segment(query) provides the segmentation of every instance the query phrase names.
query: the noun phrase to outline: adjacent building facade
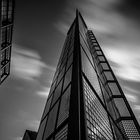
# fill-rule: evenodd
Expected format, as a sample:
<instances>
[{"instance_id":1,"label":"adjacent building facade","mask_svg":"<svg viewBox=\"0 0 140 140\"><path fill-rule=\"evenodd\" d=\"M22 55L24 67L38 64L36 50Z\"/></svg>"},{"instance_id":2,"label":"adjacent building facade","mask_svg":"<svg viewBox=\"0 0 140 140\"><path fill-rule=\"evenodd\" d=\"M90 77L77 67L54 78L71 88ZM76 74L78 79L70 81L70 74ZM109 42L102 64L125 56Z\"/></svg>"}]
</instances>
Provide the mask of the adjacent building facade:
<instances>
[{"instance_id":1,"label":"adjacent building facade","mask_svg":"<svg viewBox=\"0 0 140 140\"><path fill-rule=\"evenodd\" d=\"M22 140L36 140L37 132L32 131L28 130L26 130Z\"/></svg>"},{"instance_id":2,"label":"adjacent building facade","mask_svg":"<svg viewBox=\"0 0 140 140\"><path fill-rule=\"evenodd\" d=\"M109 64L92 31L88 29L80 13L77 10L76 16L68 32L59 61L57 67L53 80L50 91L42 117L36 140L140 140L140 127L122 90Z\"/></svg>"},{"instance_id":3,"label":"adjacent building facade","mask_svg":"<svg viewBox=\"0 0 140 140\"><path fill-rule=\"evenodd\" d=\"M11 54L12 40L13 24L14 7L14 0L1 0L0 3L0 26L1 24L0 31L0 45L1 43L0 50L0 84L5 80L10 73L10 68Z\"/></svg>"}]
</instances>

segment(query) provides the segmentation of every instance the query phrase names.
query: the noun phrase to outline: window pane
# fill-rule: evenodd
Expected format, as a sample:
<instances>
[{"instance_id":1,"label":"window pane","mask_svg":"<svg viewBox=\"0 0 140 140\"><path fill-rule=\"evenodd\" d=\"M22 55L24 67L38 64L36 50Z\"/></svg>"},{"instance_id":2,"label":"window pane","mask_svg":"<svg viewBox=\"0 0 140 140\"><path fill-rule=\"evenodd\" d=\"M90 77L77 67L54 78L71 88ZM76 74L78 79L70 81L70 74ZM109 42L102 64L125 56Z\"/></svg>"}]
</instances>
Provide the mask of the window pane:
<instances>
[{"instance_id":1,"label":"window pane","mask_svg":"<svg viewBox=\"0 0 140 140\"><path fill-rule=\"evenodd\" d=\"M49 111L52 99L52 95L48 100L46 104L44 112L42 118L43 119L48 112Z\"/></svg>"},{"instance_id":2,"label":"window pane","mask_svg":"<svg viewBox=\"0 0 140 140\"><path fill-rule=\"evenodd\" d=\"M53 98L52 107L53 105L57 100L60 96L61 94L62 84L63 80L62 79L56 88L53 95Z\"/></svg>"},{"instance_id":3,"label":"window pane","mask_svg":"<svg viewBox=\"0 0 140 140\"><path fill-rule=\"evenodd\" d=\"M117 108L120 114L120 115L124 117L124 116L128 117L126 116L130 116L129 112L127 108L123 99L121 98L114 98L114 101Z\"/></svg>"},{"instance_id":4,"label":"window pane","mask_svg":"<svg viewBox=\"0 0 140 140\"><path fill-rule=\"evenodd\" d=\"M58 106L59 102L56 102L58 103L54 106L49 114L47 124L45 131L43 140L47 140L45 139L54 131L55 125L57 114Z\"/></svg>"},{"instance_id":5,"label":"window pane","mask_svg":"<svg viewBox=\"0 0 140 140\"><path fill-rule=\"evenodd\" d=\"M71 81L72 71L72 66L71 66L66 73L63 87L63 92L65 90L68 85Z\"/></svg>"},{"instance_id":6,"label":"window pane","mask_svg":"<svg viewBox=\"0 0 140 140\"><path fill-rule=\"evenodd\" d=\"M44 131L47 118L47 116L41 123L38 131L37 138L36 140L42 140L43 133Z\"/></svg>"},{"instance_id":7,"label":"window pane","mask_svg":"<svg viewBox=\"0 0 140 140\"><path fill-rule=\"evenodd\" d=\"M64 93L62 97L61 98L60 110L59 113L58 122L57 126L58 126L68 117L69 113L69 109L70 97L70 93L71 87L70 85Z\"/></svg>"},{"instance_id":8,"label":"window pane","mask_svg":"<svg viewBox=\"0 0 140 140\"><path fill-rule=\"evenodd\" d=\"M73 52L69 58L68 58L66 70L66 72L72 63L73 61Z\"/></svg>"},{"instance_id":9,"label":"window pane","mask_svg":"<svg viewBox=\"0 0 140 140\"><path fill-rule=\"evenodd\" d=\"M116 84L117 83L111 83L113 82L109 83L108 84L108 85L113 95L121 95L119 89Z\"/></svg>"},{"instance_id":10,"label":"window pane","mask_svg":"<svg viewBox=\"0 0 140 140\"><path fill-rule=\"evenodd\" d=\"M114 80L112 73L109 71L103 73L105 74L107 80Z\"/></svg>"},{"instance_id":11,"label":"window pane","mask_svg":"<svg viewBox=\"0 0 140 140\"><path fill-rule=\"evenodd\" d=\"M68 126L67 124L66 126L65 126L58 132L57 133L55 137L55 140L67 140Z\"/></svg>"}]
</instances>

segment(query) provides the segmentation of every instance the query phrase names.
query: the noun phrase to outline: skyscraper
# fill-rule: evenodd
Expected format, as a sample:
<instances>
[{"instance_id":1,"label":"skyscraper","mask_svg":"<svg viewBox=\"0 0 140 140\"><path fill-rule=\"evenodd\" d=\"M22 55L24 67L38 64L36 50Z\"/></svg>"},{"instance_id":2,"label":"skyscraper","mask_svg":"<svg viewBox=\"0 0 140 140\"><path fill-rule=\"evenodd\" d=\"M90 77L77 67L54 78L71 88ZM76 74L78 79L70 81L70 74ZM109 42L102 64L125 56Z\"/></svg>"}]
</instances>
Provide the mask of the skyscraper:
<instances>
[{"instance_id":1,"label":"skyscraper","mask_svg":"<svg viewBox=\"0 0 140 140\"><path fill-rule=\"evenodd\" d=\"M0 18L1 16L0 21L1 25L0 30L0 41L1 45L0 50L0 84L5 80L10 73L10 67L11 55L12 39L13 22L14 6L14 0L1 0L0 3L1 10L0 13Z\"/></svg>"},{"instance_id":2,"label":"skyscraper","mask_svg":"<svg viewBox=\"0 0 140 140\"><path fill-rule=\"evenodd\" d=\"M140 127L122 90L107 60L92 31L88 30L87 26L80 13L77 10L76 16L68 32L60 58L57 67L53 80L50 91L42 117L38 131L37 140L140 140Z\"/></svg>"}]
</instances>

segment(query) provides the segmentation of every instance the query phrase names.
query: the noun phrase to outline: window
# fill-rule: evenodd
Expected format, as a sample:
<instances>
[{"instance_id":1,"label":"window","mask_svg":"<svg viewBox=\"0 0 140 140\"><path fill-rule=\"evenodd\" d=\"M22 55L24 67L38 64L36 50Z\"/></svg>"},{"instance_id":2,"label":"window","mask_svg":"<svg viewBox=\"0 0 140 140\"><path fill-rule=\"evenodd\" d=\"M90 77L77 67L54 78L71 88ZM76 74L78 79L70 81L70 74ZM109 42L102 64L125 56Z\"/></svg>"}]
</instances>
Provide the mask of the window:
<instances>
[{"instance_id":1,"label":"window","mask_svg":"<svg viewBox=\"0 0 140 140\"><path fill-rule=\"evenodd\" d=\"M114 80L113 76L111 72L112 71L105 71L104 73L106 77L107 80L112 80L110 81Z\"/></svg>"},{"instance_id":2,"label":"window","mask_svg":"<svg viewBox=\"0 0 140 140\"><path fill-rule=\"evenodd\" d=\"M12 28L10 25L8 28L7 26L7 43L9 43L10 45L11 41Z\"/></svg>"},{"instance_id":3,"label":"window","mask_svg":"<svg viewBox=\"0 0 140 140\"><path fill-rule=\"evenodd\" d=\"M73 52L68 59L67 63L66 72L72 63L73 61Z\"/></svg>"},{"instance_id":4,"label":"window","mask_svg":"<svg viewBox=\"0 0 140 140\"><path fill-rule=\"evenodd\" d=\"M104 56L98 56L99 61L103 61L104 63L105 59Z\"/></svg>"},{"instance_id":5,"label":"window","mask_svg":"<svg viewBox=\"0 0 140 140\"><path fill-rule=\"evenodd\" d=\"M60 96L61 94L62 84L63 80L62 79L56 88L54 92L53 96L52 107L53 105L57 100Z\"/></svg>"},{"instance_id":6,"label":"window","mask_svg":"<svg viewBox=\"0 0 140 140\"><path fill-rule=\"evenodd\" d=\"M71 81L72 73L72 66L71 66L66 73L65 76L63 88L63 92L65 90L68 85Z\"/></svg>"},{"instance_id":7,"label":"window","mask_svg":"<svg viewBox=\"0 0 140 140\"><path fill-rule=\"evenodd\" d=\"M113 138L112 133L109 122L108 116L106 110L105 110L100 102L93 91L92 90L84 78L83 77L84 91L85 100L86 108L86 118L87 122L88 136L91 140L94 138L95 139L101 140L103 139L112 140Z\"/></svg>"},{"instance_id":8,"label":"window","mask_svg":"<svg viewBox=\"0 0 140 140\"><path fill-rule=\"evenodd\" d=\"M35 140L42 140L42 138L44 131L46 123L47 117L40 123L40 125L39 130L37 135L37 139Z\"/></svg>"},{"instance_id":9,"label":"window","mask_svg":"<svg viewBox=\"0 0 140 140\"><path fill-rule=\"evenodd\" d=\"M140 138L139 132L138 132L137 128L136 128L134 123L133 120L124 120L119 124L122 124L124 126L120 128L123 129L124 129L126 134L128 138L128 139L135 140L139 140Z\"/></svg>"},{"instance_id":10,"label":"window","mask_svg":"<svg viewBox=\"0 0 140 140\"><path fill-rule=\"evenodd\" d=\"M102 52L100 51L96 51L97 55L102 55Z\"/></svg>"},{"instance_id":11,"label":"window","mask_svg":"<svg viewBox=\"0 0 140 140\"><path fill-rule=\"evenodd\" d=\"M50 113L49 114L47 124L45 131L43 140L47 140L45 139L54 131L55 125L57 114L57 112L59 103L58 101L52 109Z\"/></svg>"},{"instance_id":12,"label":"window","mask_svg":"<svg viewBox=\"0 0 140 140\"><path fill-rule=\"evenodd\" d=\"M8 16L8 21L11 22L12 22L12 11L13 9L12 4L12 0L9 1Z\"/></svg>"},{"instance_id":13,"label":"window","mask_svg":"<svg viewBox=\"0 0 140 140\"><path fill-rule=\"evenodd\" d=\"M47 101L46 104L43 114L42 119L44 119L44 118L47 114L50 108L51 103L52 99L52 95Z\"/></svg>"},{"instance_id":14,"label":"window","mask_svg":"<svg viewBox=\"0 0 140 140\"><path fill-rule=\"evenodd\" d=\"M112 95L121 95L120 91L118 87L115 82L109 82L108 85L112 93Z\"/></svg>"},{"instance_id":15,"label":"window","mask_svg":"<svg viewBox=\"0 0 140 140\"><path fill-rule=\"evenodd\" d=\"M103 70L109 70L109 67L107 63L100 63L100 65L101 65Z\"/></svg>"},{"instance_id":16,"label":"window","mask_svg":"<svg viewBox=\"0 0 140 140\"><path fill-rule=\"evenodd\" d=\"M91 64L89 60L85 54L85 53L81 48L82 52L81 50L82 58L82 70L89 81L93 87L100 96L101 92L98 80L97 74L95 70Z\"/></svg>"},{"instance_id":17,"label":"window","mask_svg":"<svg viewBox=\"0 0 140 140\"><path fill-rule=\"evenodd\" d=\"M68 126L67 124L66 126L65 126L56 134L55 139L56 140L67 140Z\"/></svg>"},{"instance_id":18,"label":"window","mask_svg":"<svg viewBox=\"0 0 140 140\"><path fill-rule=\"evenodd\" d=\"M7 19L7 0L2 0L2 22L5 22Z\"/></svg>"},{"instance_id":19,"label":"window","mask_svg":"<svg viewBox=\"0 0 140 140\"><path fill-rule=\"evenodd\" d=\"M69 86L62 96L61 99L61 101L59 113L57 126L58 126L67 118L69 114L69 110L70 98L71 86Z\"/></svg>"},{"instance_id":20,"label":"window","mask_svg":"<svg viewBox=\"0 0 140 140\"><path fill-rule=\"evenodd\" d=\"M114 98L114 102L121 116L123 117L126 116L124 117L130 116L130 114L123 99L121 98Z\"/></svg>"},{"instance_id":21,"label":"window","mask_svg":"<svg viewBox=\"0 0 140 140\"><path fill-rule=\"evenodd\" d=\"M7 28L2 28L2 43L6 43L6 31L7 33L6 29Z\"/></svg>"}]
</instances>

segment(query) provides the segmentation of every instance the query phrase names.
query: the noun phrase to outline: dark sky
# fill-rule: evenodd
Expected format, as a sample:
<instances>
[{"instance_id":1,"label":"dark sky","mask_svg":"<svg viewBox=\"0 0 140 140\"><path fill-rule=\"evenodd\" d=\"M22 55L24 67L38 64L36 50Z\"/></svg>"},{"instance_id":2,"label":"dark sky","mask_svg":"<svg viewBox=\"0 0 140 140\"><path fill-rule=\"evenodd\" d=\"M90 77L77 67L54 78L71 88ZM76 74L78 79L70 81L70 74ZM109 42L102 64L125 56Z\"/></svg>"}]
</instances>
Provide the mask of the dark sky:
<instances>
[{"instance_id":1,"label":"dark sky","mask_svg":"<svg viewBox=\"0 0 140 140\"><path fill-rule=\"evenodd\" d=\"M139 28L140 20L139 16L140 12L140 2L136 0L76 0L78 1L72 0L71 1L65 0L29 0L16 0L15 18L13 38L12 58L11 69L11 74L1 86L0 89L0 135L2 140L21 140L25 130L27 129L34 130L38 129L40 119L44 108L52 78L57 64L67 31L75 16L75 9L78 8L81 12L89 28L93 30L112 67L115 73L136 116L140 123L140 114L140 73L140 26Z\"/></svg>"}]
</instances>

